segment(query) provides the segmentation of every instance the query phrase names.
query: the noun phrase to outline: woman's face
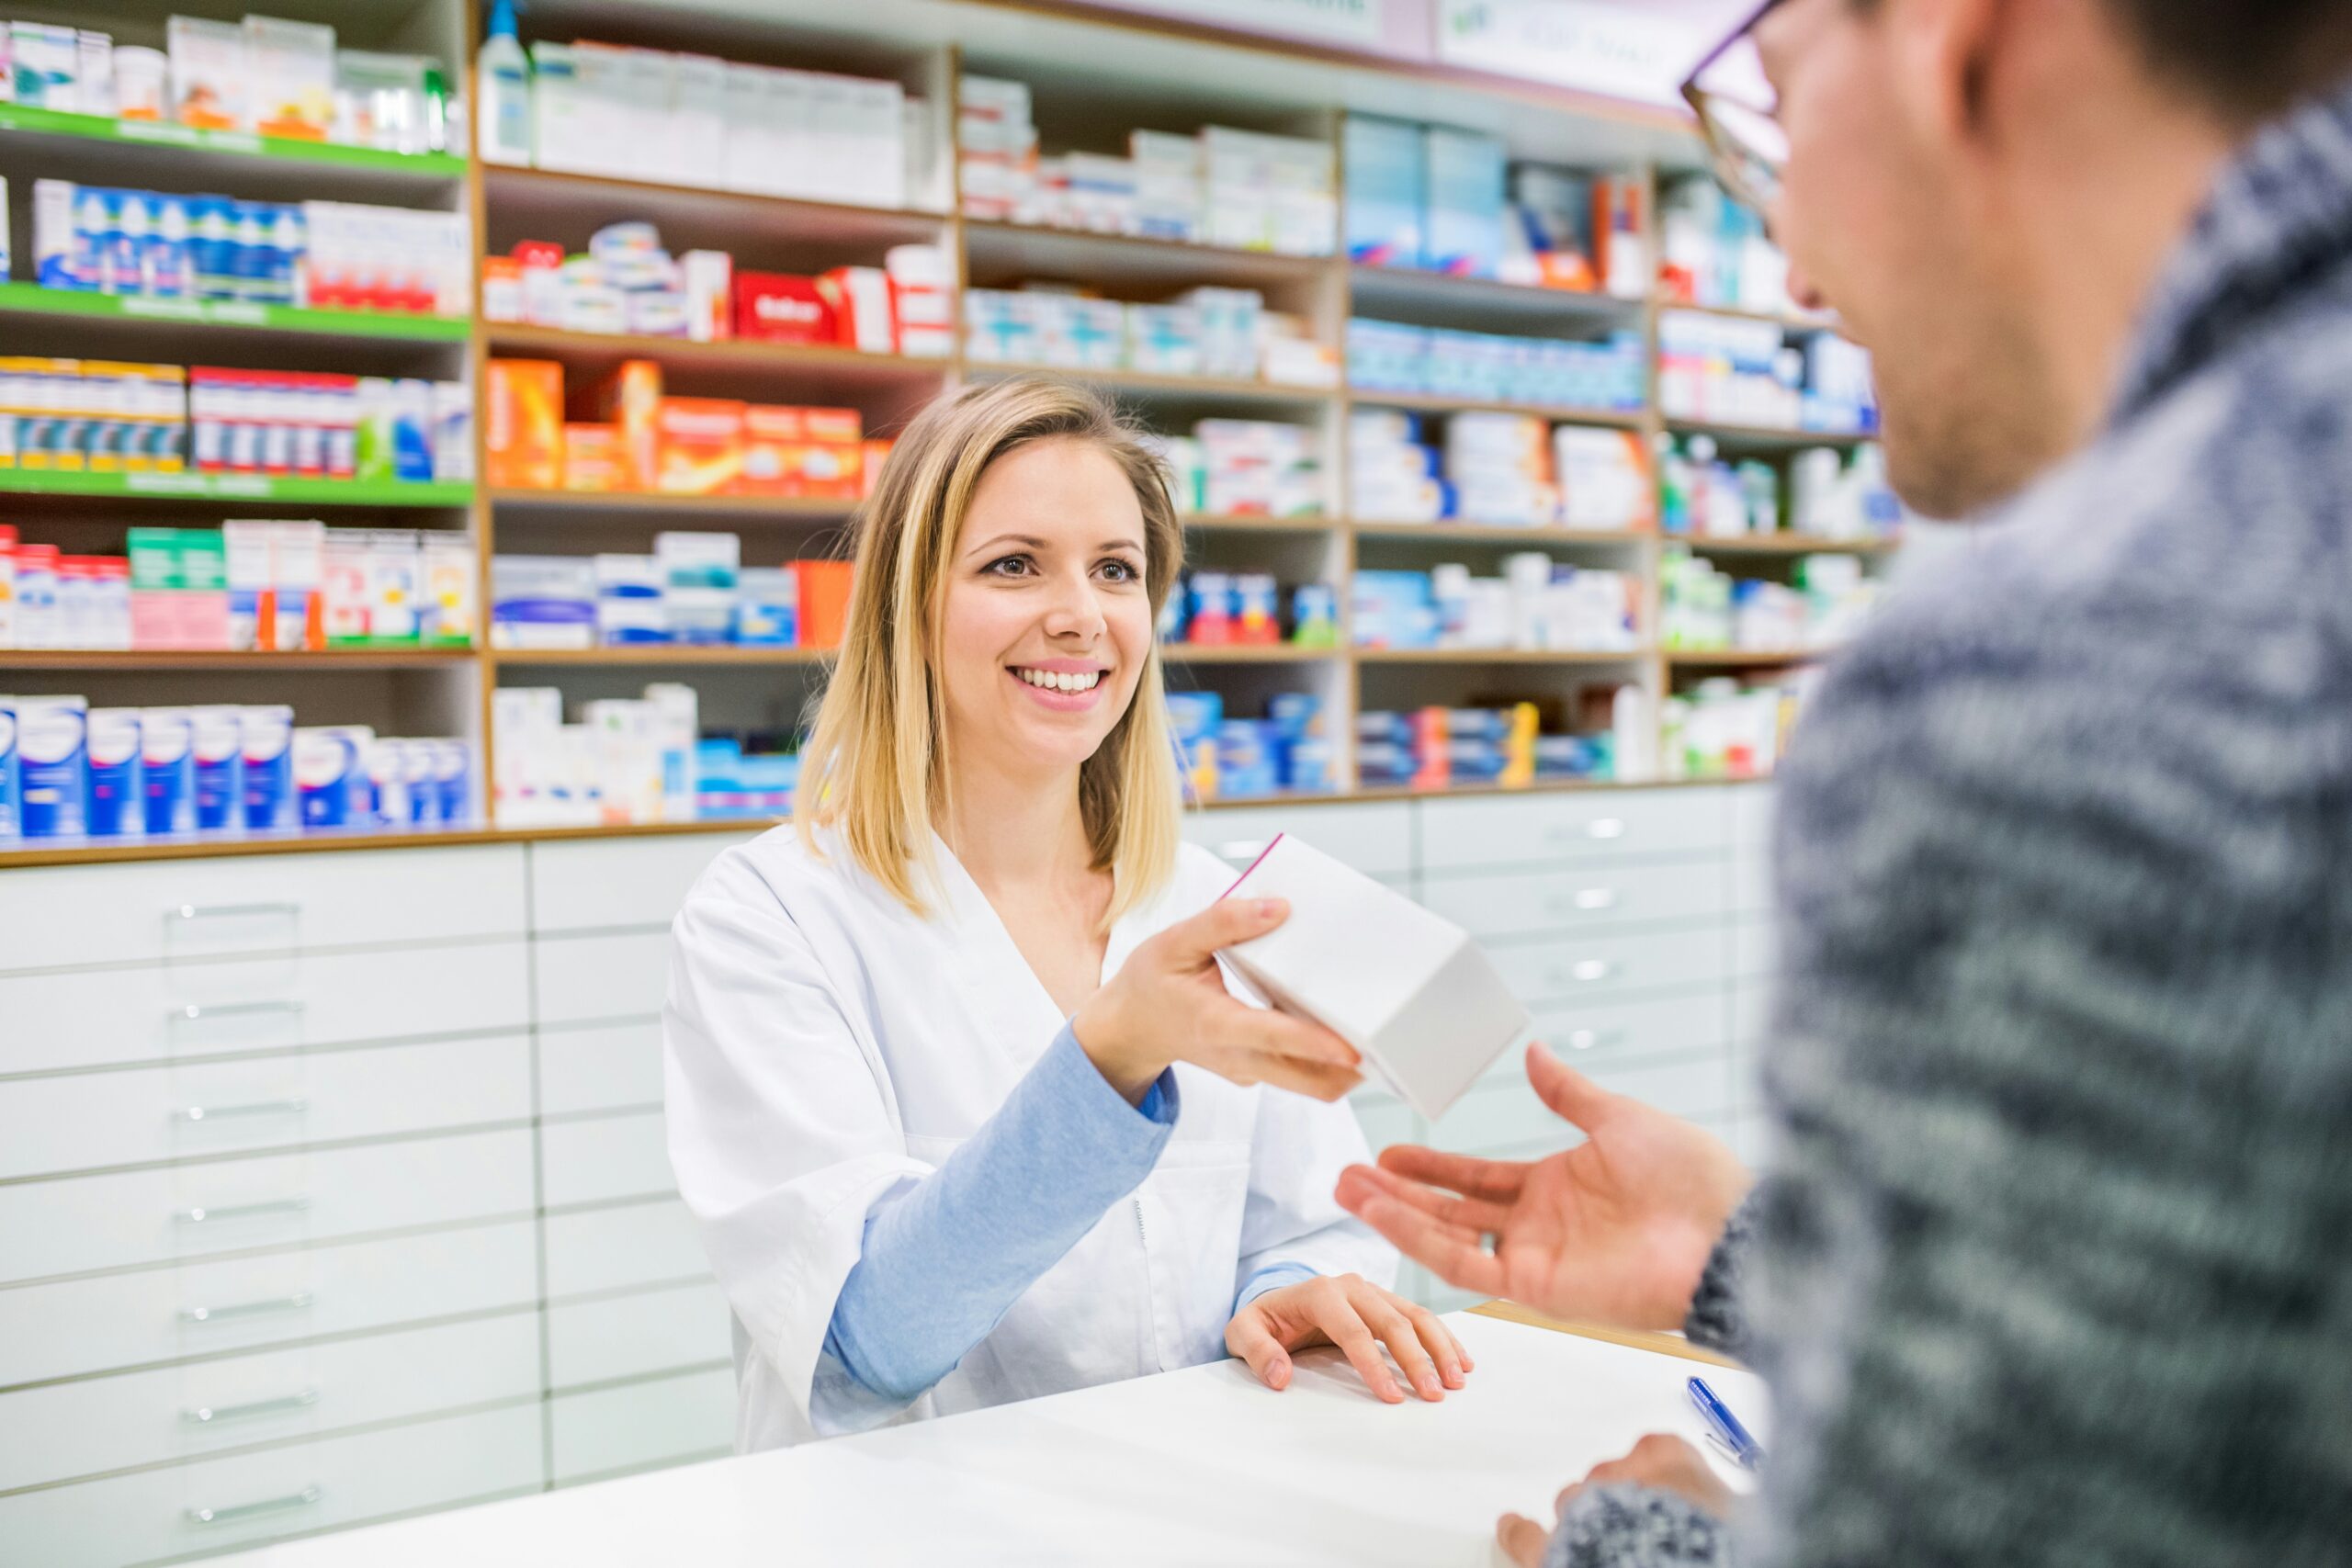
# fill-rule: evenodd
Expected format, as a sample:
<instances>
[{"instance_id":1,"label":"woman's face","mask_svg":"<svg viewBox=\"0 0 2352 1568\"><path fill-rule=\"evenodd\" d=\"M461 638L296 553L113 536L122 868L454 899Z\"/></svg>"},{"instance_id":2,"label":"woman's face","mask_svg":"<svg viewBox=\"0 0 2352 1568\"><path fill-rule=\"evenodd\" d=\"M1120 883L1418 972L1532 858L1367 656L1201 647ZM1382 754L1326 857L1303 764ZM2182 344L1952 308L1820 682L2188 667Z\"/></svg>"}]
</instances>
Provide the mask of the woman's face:
<instances>
[{"instance_id":1,"label":"woman's face","mask_svg":"<svg viewBox=\"0 0 2352 1568\"><path fill-rule=\"evenodd\" d=\"M1073 772L1098 750L1132 702L1155 632L1146 581L1145 525L1138 499L1117 461L1089 441L1057 437L1023 446L992 463L975 490L951 563L944 600L940 661L950 752L958 767L975 764L1011 773Z\"/></svg>"}]
</instances>

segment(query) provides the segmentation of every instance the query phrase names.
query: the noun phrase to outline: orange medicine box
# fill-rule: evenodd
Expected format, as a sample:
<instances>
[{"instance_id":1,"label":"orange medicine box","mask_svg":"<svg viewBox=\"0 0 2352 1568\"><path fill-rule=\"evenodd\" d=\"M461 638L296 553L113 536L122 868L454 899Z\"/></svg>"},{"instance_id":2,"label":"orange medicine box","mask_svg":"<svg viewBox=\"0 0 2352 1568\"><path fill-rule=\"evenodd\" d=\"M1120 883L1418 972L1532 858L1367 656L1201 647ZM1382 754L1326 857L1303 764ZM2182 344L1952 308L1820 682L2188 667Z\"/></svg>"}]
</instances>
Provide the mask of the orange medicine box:
<instances>
[{"instance_id":1,"label":"orange medicine box","mask_svg":"<svg viewBox=\"0 0 2352 1568\"><path fill-rule=\"evenodd\" d=\"M560 487L563 465L563 368L557 362L492 358L487 364L484 421L485 481L492 488L552 490Z\"/></svg>"},{"instance_id":2,"label":"orange medicine box","mask_svg":"<svg viewBox=\"0 0 2352 1568\"><path fill-rule=\"evenodd\" d=\"M854 579L854 562L800 558L789 563L797 580L799 647L814 649L838 649L843 640Z\"/></svg>"},{"instance_id":3,"label":"orange medicine box","mask_svg":"<svg viewBox=\"0 0 2352 1568\"><path fill-rule=\"evenodd\" d=\"M748 405L744 411L745 438L742 475L736 487L741 493L804 498L855 500L863 496L861 420L857 411L779 405Z\"/></svg>"},{"instance_id":4,"label":"orange medicine box","mask_svg":"<svg viewBox=\"0 0 2352 1568\"><path fill-rule=\"evenodd\" d=\"M608 493L632 489L617 427L608 423L573 423L564 425L563 489L569 491Z\"/></svg>"},{"instance_id":5,"label":"orange medicine box","mask_svg":"<svg viewBox=\"0 0 2352 1568\"><path fill-rule=\"evenodd\" d=\"M662 366L651 360L633 359L622 362L597 389L596 416L616 425L619 434L623 479L621 489L650 491L660 488L659 410L664 400Z\"/></svg>"},{"instance_id":6,"label":"orange medicine box","mask_svg":"<svg viewBox=\"0 0 2352 1568\"><path fill-rule=\"evenodd\" d=\"M745 404L734 400L662 398L654 415L655 489L664 493L699 495L724 494L735 490L743 468Z\"/></svg>"}]
</instances>

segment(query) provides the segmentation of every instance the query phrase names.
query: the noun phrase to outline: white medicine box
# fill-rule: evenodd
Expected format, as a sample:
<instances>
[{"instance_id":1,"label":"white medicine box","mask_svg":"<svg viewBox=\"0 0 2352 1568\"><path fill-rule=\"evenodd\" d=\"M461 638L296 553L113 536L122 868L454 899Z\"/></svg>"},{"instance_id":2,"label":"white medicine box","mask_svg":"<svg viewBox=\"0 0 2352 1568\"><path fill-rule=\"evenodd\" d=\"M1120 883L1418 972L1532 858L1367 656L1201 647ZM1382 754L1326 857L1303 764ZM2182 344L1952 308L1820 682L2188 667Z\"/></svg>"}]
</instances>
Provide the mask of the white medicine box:
<instances>
[{"instance_id":1,"label":"white medicine box","mask_svg":"<svg viewBox=\"0 0 2352 1568\"><path fill-rule=\"evenodd\" d=\"M1317 1022L1348 1041L1398 1097L1423 1116L1435 1121L1509 1048L1532 1038L1532 1021L1486 955L1462 929L1289 835L1280 835L1228 891L1227 897L1285 899L1291 908L1284 924L1264 936L1226 950L1219 956L1250 988L1280 1010Z\"/></svg>"}]
</instances>

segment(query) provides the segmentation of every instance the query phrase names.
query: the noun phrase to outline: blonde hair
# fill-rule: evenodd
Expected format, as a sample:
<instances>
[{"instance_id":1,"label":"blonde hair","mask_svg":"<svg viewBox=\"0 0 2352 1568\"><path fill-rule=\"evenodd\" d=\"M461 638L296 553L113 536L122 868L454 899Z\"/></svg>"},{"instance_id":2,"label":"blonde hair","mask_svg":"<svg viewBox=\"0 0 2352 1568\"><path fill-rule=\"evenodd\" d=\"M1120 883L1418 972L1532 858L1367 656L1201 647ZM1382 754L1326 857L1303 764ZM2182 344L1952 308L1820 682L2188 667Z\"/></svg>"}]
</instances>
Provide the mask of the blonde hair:
<instances>
[{"instance_id":1,"label":"blonde hair","mask_svg":"<svg viewBox=\"0 0 2352 1568\"><path fill-rule=\"evenodd\" d=\"M1048 378L1021 377L943 395L914 419L890 452L877 486L853 520L856 567L842 647L802 755L797 818L801 841L816 853L816 829L836 830L853 860L918 915L927 913L916 873L936 878L929 829L947 797L944 693L936 666L948 573L972 496L989 465L1022 446L1054 438L1084 441L1116 461L1135 491L1145 522L1146 589L1155 623L1182 561L1182 533L1161 462L1136 429L1095 391ZM1104 928L1162 887L1173 873L1182 798L1155 638L1128 708L1080 773L1080 806L1095 867L1112 871L1114 884Z\"/></svg>"}]
</instances>

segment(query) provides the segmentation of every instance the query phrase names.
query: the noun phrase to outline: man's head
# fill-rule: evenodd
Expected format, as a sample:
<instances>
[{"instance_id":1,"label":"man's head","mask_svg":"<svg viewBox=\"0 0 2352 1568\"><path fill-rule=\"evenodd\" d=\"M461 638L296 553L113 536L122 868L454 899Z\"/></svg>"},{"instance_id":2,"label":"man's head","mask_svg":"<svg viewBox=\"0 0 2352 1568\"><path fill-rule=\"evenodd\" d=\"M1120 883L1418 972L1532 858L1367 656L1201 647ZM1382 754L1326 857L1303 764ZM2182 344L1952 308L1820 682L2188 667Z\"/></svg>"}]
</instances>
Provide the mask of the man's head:
<instances>
[{"instance_id":1,"label":"man's head","mask_svg":"<svg viewBox=\"0 0 2352 1568\"><path fill-rule=\"evenodd\" d=\"M2352 70L2352 0L1785 0L1756 25L1755 40L1789 145L1770 216L1804 302L1831 305L1876 358L1891 476L1905 499L1929 515L1958 516L2006 497L2095 434L2139 305L2228 151L2256 126Z\"/></svg>"}]
</instances>

